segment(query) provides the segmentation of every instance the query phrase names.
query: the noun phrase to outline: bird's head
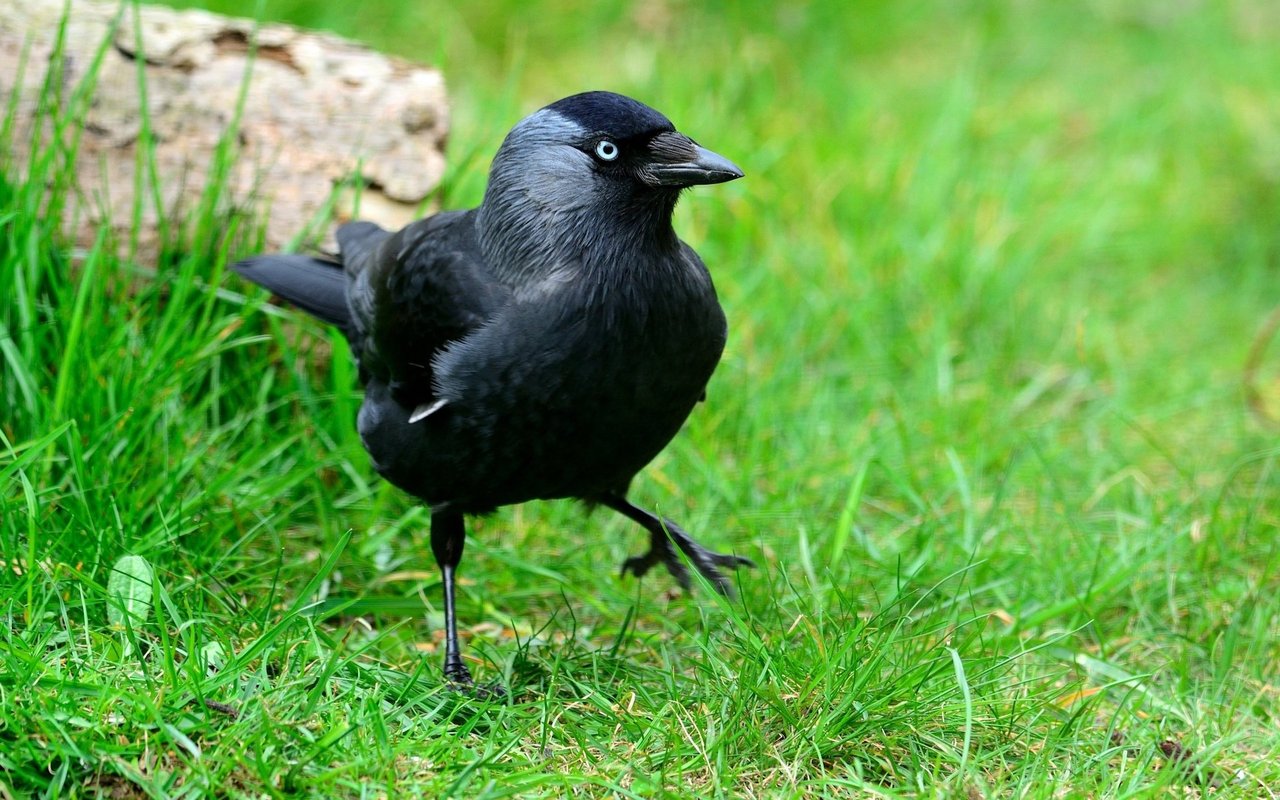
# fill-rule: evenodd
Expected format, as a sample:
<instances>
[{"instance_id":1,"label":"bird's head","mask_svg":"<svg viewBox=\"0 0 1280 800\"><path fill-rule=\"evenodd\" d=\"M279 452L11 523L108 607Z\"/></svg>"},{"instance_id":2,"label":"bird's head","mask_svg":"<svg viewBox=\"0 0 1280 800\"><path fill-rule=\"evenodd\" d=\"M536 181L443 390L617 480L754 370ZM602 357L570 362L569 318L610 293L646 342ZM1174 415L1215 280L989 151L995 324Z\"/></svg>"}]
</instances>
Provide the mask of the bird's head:
<instances>
[{"instance_id":1,"label":"bird's head","mask_svg":"<svg viewBox=\"0 0 1280 800\"><path fill-rule=\"evenodd\" d=\"M629 97L597 90L562 99L521 120L506 137L493 162L482 213L507 234L571 234L577 239L615 231L615 227L669 231L672 209L681 190L695 185L727 182L744 176L736 165L679 132L663 114Z\"/></svg>"},{"instance_id":2,"label":"bird's head","mask_svg":"<svg viewBox=\"0 0 1280 800\"><path fill-rule=\"evenodd\" d=\"M558 145L573 150L578 172L588 168L600 181L630 184L634 192L661 192L681 189L695 185L727 182L743 176L743 172L727 159L700 146L687 136L678 132L665 116L640 102L618 94L597 91L575 95L556 102L523 122L536 129L546 119L564 122Z\"/></svg>"}]
</instances>

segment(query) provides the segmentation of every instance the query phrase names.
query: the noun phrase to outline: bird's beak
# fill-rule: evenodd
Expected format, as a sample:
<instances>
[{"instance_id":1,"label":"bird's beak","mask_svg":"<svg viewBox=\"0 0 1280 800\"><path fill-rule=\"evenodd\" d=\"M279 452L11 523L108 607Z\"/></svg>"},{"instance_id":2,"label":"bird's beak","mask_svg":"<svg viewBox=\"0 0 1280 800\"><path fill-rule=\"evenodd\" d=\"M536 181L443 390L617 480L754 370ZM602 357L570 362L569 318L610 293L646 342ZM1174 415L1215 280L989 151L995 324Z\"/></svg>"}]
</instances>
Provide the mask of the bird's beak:
<instances>
[{"instance_id":1,"label":"bird's beak","mask_svg":"<svg viewBox=\"0 0 1280 800\"><path fill-rule=\"evenodd\" d=\"M716 153L700 146L682 134L672 132L657 135L650 143L651 159L643 171L644 179L652 185L681 188L696 185L723 183L743 177L743 171L731 161Z\"/></svg>"}]
</instances>

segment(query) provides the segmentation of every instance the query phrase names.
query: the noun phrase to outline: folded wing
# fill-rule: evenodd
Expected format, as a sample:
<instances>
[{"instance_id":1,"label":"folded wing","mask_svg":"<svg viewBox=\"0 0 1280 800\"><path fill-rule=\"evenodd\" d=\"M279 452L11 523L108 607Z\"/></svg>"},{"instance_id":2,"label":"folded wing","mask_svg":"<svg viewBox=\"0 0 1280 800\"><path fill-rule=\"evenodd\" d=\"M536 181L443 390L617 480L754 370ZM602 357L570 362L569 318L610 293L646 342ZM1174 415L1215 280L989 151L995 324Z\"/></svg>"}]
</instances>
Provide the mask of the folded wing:
<instances>
[{"instance_id":1,"label":"folded wing","mask_svg":"<svg viewBox=\"0 0 1280 800\"><path fill-rule=\"evenodd\" d=\"M435 400L432 370L433 357L444 347L477 329L511 298L511 291L497 282L486 268L475 233L473 211L443 213L412 224L393 234L367 223L349 223L337 232L348 283L347 292L353 348L360 353L362 373L369 379L385 381L398 402L407 407L431 407Z\"/></svg>"}]
</instances>

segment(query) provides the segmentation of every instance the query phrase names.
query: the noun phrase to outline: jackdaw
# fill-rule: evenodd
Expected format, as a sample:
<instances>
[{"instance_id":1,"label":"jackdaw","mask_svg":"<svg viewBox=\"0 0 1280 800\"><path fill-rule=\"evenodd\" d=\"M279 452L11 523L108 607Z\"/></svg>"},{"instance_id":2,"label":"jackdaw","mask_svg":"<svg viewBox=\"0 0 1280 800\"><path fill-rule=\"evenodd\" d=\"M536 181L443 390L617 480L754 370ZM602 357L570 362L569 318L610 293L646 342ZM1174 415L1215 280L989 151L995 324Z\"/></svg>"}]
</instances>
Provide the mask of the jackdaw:
<instances>
[{"instance_id":1,"label":"jackdaw","mask_svg":"<svg viewBox=\"0 0 1280 800\"><path fill-rule=\"evenodd\" d=\"M564 98L523 119L509 132L492 163L483 203L476 209L440 213L392 233L363 220L339 227L337 260L298 255L262 255L234 264L234 271L343 331L358 362L365 393L356 426L378 474L431 507L431 548L442 572L446 630L445 677L454 684L472 683L460 655L455 617L455 575L464 547L465 516L535 499L572 498L612 508L646 528L650 541L646 554L625 560L621 572L641 576L659 562L687 589L691 579L676 549L722 594L731 590L721 567L753 566L747 558L708 551L672 521L639 508L625 498L632 479L671 440L701 398L726 342L726 322L706 266L672 228L672 214L682 188L742 178L739 167L680 133L664 115L630 98L600 90Z\"/></svg>"}]
</instances>

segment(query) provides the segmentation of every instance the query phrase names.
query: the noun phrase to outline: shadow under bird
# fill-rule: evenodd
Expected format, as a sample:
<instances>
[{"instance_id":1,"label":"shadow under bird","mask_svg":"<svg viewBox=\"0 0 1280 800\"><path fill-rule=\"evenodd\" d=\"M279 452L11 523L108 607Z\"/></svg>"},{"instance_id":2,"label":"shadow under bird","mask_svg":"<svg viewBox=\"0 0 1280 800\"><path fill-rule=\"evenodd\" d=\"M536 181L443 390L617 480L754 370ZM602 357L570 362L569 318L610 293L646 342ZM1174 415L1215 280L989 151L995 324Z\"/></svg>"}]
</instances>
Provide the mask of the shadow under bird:
<instances>
[{"instance_id":1,"label":"shadow under bird","mask_svg":"<svg viewBox=\"0 0 1280 800\"><path fill-rule=\"evenodd\" d=\"M706 266L673 230L672 215L681 189L742 178L740 168L677 131L664 115L633 99L602 91L565 97L522 120L511 130L494 158L483 202L476 209L440 213L392 233L362 220L338 229L337 260L293 254L261 255L233 265L236 272L344 332L359 363L365 394L356 425L377 472L431 508L431 548L442 572L446 629L445 677L453 683L471 684L470 672L462 661L456 632L455 575L464 547L465 516L535 499L574 498L615 509L649 531L649 551L624 562L622 571L640 577L659 562L687 589L691 578L677 550L721 593L732 589L721 568L753 565L747 558L708 551L674 522L637 507L625 498L632 479L671 440L701 398L725 344L726 322Z\"/></svg>"}]
</instances>

